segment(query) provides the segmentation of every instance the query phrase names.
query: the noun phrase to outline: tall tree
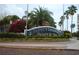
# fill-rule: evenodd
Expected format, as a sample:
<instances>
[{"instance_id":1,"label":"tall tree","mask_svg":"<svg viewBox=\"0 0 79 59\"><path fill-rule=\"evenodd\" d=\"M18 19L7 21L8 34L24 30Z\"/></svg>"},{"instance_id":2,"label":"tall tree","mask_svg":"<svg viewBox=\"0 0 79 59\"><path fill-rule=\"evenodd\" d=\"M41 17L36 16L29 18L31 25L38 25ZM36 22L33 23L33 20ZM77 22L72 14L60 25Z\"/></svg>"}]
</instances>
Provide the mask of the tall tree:
<instances>
[{"instance_id":1,"label":"tall tree","mask_svg":"<svg viewBox=\"0 0 79 59\"><path fill-rule=\"evenodd\" d=\"M40 26L44 26L46 22L49 26L51 26L56 27L53 17L50 15L54 14L46 9L39 7L39 9L35 8L32 12L28 14L29 20L28 21L28 25L32 26L30 27Z\"/></svg>"},{"instance_id":2,"label":"tall tree","mask_svg":"<svg viewBox=\"0 0 79 59\"><path fill-rule=\"evenodd\" d=\"M8 24L10 24L10 21L14 21L18 19L21 19L16 15L7 15L9 16L5 16L2 21L3 21L5 25Z\"/></svg>"},{"instance_id":3,"label":"tall tree","mask_svg":"<svg viewBox=\"0 0 79 59\"><path fill-rule=\"evenodd\" d=\"M69 10L68 10L64 12L64 14L67 20L67 31L68 29L68 24L69 14Z\"/></svg>"},{"instance_id":4,"label":"tall tree","mask_svg":"<svg viewBox=\"0 0 79 59\"><path fill-rule=\"evenodd\" d=\"M61 20L60 21L62 25L62 30L64 30L64 21L65 17L63 16L60 17Z\"/></svg>"},{"instance_id":5,"label":"tall tree","mask_svg":"<svg viewBox=\"0 0 79 59\"><path fill-rule=\"evenodd\" d=\"M5 30L6 29L5 31L7 31L8 27L9 29L10 21L14 21L20 18L16 15L7 15L9 16L5 16L1 21L2 23L2 27L3 25Z\"/></svg>"},{"instance_id":6,"label":"tall tree","mask_svg":"<svg viewBox=\"0 0 79 59\"><path fill-rule=\"evenodd\" d=\"M73 5L72 4L69 8L68 6L69 13L71 16L71 26L73 23L73 16L76 12L77 11L77 7ZM71 28L71 34L72 32L72 26Z\"/></svg>"},{"instance_id":7,"label":"tall tree","mask_svg":"<svg viewBox=\"0 0 79 59\"><path fill-rule=\"evenodd\" d=\"M58 24L60 27L60 31L62 28L62 24L61 19Z\"/></svg>"}]
</instances>

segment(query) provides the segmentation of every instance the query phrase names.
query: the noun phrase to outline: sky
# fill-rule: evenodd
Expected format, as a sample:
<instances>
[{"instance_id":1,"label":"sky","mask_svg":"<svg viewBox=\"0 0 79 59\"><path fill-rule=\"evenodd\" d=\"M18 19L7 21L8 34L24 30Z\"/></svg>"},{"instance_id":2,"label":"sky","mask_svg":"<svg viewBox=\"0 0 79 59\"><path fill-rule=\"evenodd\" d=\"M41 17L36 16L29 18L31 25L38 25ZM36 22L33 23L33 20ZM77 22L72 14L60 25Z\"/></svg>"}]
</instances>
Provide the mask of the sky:
<instances>
[{"instance_id":1,"label":"sky","mask_svg":"<svg viewBox=\"0 0 79 59\"><path fill-rule=\"evenodd\" d=\"M27 10L27 4L0 4L0 9L1 13L0 11L0 16L3 15L17 15L21 18L23 18L21 17L25 15L25 11ZM38 8L39 6L45 8L50 11L53 12L52 18L53 17L55 22L56 22L57 29L61 29L60 28L58 24L59 20L60 22L60 16L64 15L63 14L63 4L28 4L29 6L28 10L29 8L29 12L33 10L35 9L33 8ZM77 14L79 14L79 12L77 9L77 13L74 15L74 19L73 23L76 25L74 29L73 28L73 32L77 31ZM64 4L64 10L65 12L70 5L71 7L71 4ZM64 22L64 28L62 29L66 30L67 26L66 19ZM69 18L69 26L68 24L69 29L67 30L70 30L71 18L70 16ZM78 4L74 4L77 8L78 10L79 9L79 5Z\"/></svg>"}]
</instances>

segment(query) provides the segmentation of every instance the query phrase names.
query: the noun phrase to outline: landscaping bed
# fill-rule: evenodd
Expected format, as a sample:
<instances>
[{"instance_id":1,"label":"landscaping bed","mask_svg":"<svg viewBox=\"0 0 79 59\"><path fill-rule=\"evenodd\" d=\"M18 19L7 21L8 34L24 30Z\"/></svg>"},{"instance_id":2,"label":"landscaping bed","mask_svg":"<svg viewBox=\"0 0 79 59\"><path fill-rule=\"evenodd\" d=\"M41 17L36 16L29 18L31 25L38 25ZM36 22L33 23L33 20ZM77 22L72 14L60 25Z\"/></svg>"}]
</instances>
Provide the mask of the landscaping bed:
<instances>
[{"instance_id":1,"label":"landscaping bed","mask_svg":"<svg viewBox=\"0 0 79 59\"><path fill-rule=\"evenodd\" d=\"M0 38L24 38L26 36L18 33L13 33L9 32L11 33L7 32L1 32L0 34Z\"/></svg>"},{"instance_id":2,"label":"landscaping bed","mask_svg":"<svg viewBox=\"0 0 79 59\"><path fill-rule=\"evenodd\" d=\"M69 39L67 38L0 38L0 42L58 42L69 41Z\"/></svg>"},{"instance_id":3,"label":"landscaping bed","mask_svg":"<svg viewBox=\"0 0 79 59\"><path fill-rule=\"evenodd\" d=\"M56 42L69 41L69 39L70 37L65 35L64 37L64 35L60 36L26 36L22 34L16 33L0 33L0 42L54 42L52 41Z\"/></svg>"}]
</instances>

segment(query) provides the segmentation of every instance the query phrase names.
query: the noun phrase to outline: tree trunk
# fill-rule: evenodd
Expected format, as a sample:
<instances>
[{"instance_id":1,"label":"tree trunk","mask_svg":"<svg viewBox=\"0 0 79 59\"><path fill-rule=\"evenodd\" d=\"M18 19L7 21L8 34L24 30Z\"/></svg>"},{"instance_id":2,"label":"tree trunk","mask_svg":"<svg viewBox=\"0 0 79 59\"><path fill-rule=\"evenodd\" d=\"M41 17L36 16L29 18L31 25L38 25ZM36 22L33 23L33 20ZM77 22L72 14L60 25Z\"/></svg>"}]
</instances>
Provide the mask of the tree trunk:
<instances>
[{"instance_id":1,"label":"tree trunk","mask_svg":"<svg viewBox=\"0 0 79 59\"><path fill-rule=\"evenodd\" d=\"M60 32L61 30L61 25L60 27Z\"/></svg>"},{"instance_id":2,"label":"tree trunk","mask_svg":"<svg viewBox=\"0 0 79 59\"><path fill-rule=\"evenodd\" d=\"M68 30L68 18L67 20L67 32Z\"/></svg>"},{"instance_id":3,"label":"tree trunk","mask_svg":"<svg viewBox=\"0 0 79 59\"><path fill-rule=\"evenodd\" d=\"M64 22L62 25L62 31L64 31Z\"/></svg>"},{"instance_id":4,"label":"tree trunk","mask_svg":"<svg viewBox=\"0 0 79 59\"><path fill-rule=\"evenodd\" d=\"M71 22L71 26L73 22L73 14L72 16L71 19L72 17ZM71 34L72 32L72 26L71 28Z\"/></svg>"}]
</instances>

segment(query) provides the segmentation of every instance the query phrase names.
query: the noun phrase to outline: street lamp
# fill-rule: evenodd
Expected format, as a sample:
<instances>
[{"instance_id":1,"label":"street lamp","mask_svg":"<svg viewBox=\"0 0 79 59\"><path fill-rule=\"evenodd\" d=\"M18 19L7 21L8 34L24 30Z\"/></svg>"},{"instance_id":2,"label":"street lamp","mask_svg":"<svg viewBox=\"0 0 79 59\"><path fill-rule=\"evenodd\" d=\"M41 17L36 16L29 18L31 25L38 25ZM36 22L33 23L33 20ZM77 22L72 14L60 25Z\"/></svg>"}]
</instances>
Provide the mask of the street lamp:
<instances>
[{"instance_id":1,"label":"street lamp","mask_svg":"<svg viewBox=\"0 0 79 59\"><path fill-rule=\"evenodd\" d=\"M25 12L26 18L25 16L26 22L26 28L27 30L27 26L28 16L28 9L29 5L27 3L27 10Z\"/></svg>"},{"instance_id":2,"label":"street lamp","mask_svg":"<svg viewBox=\"0 0 79 59\"><path fill-rule=\"evenodd\" d=\"M24 15L23 20L26 20L26 24L25 28L26 28L24 32L25 32L26 36L27 34L27 28L28 16L28 9L29 5L27 3L27 10L25 12L25 17Z\"/></svg>"}]
</instances>

